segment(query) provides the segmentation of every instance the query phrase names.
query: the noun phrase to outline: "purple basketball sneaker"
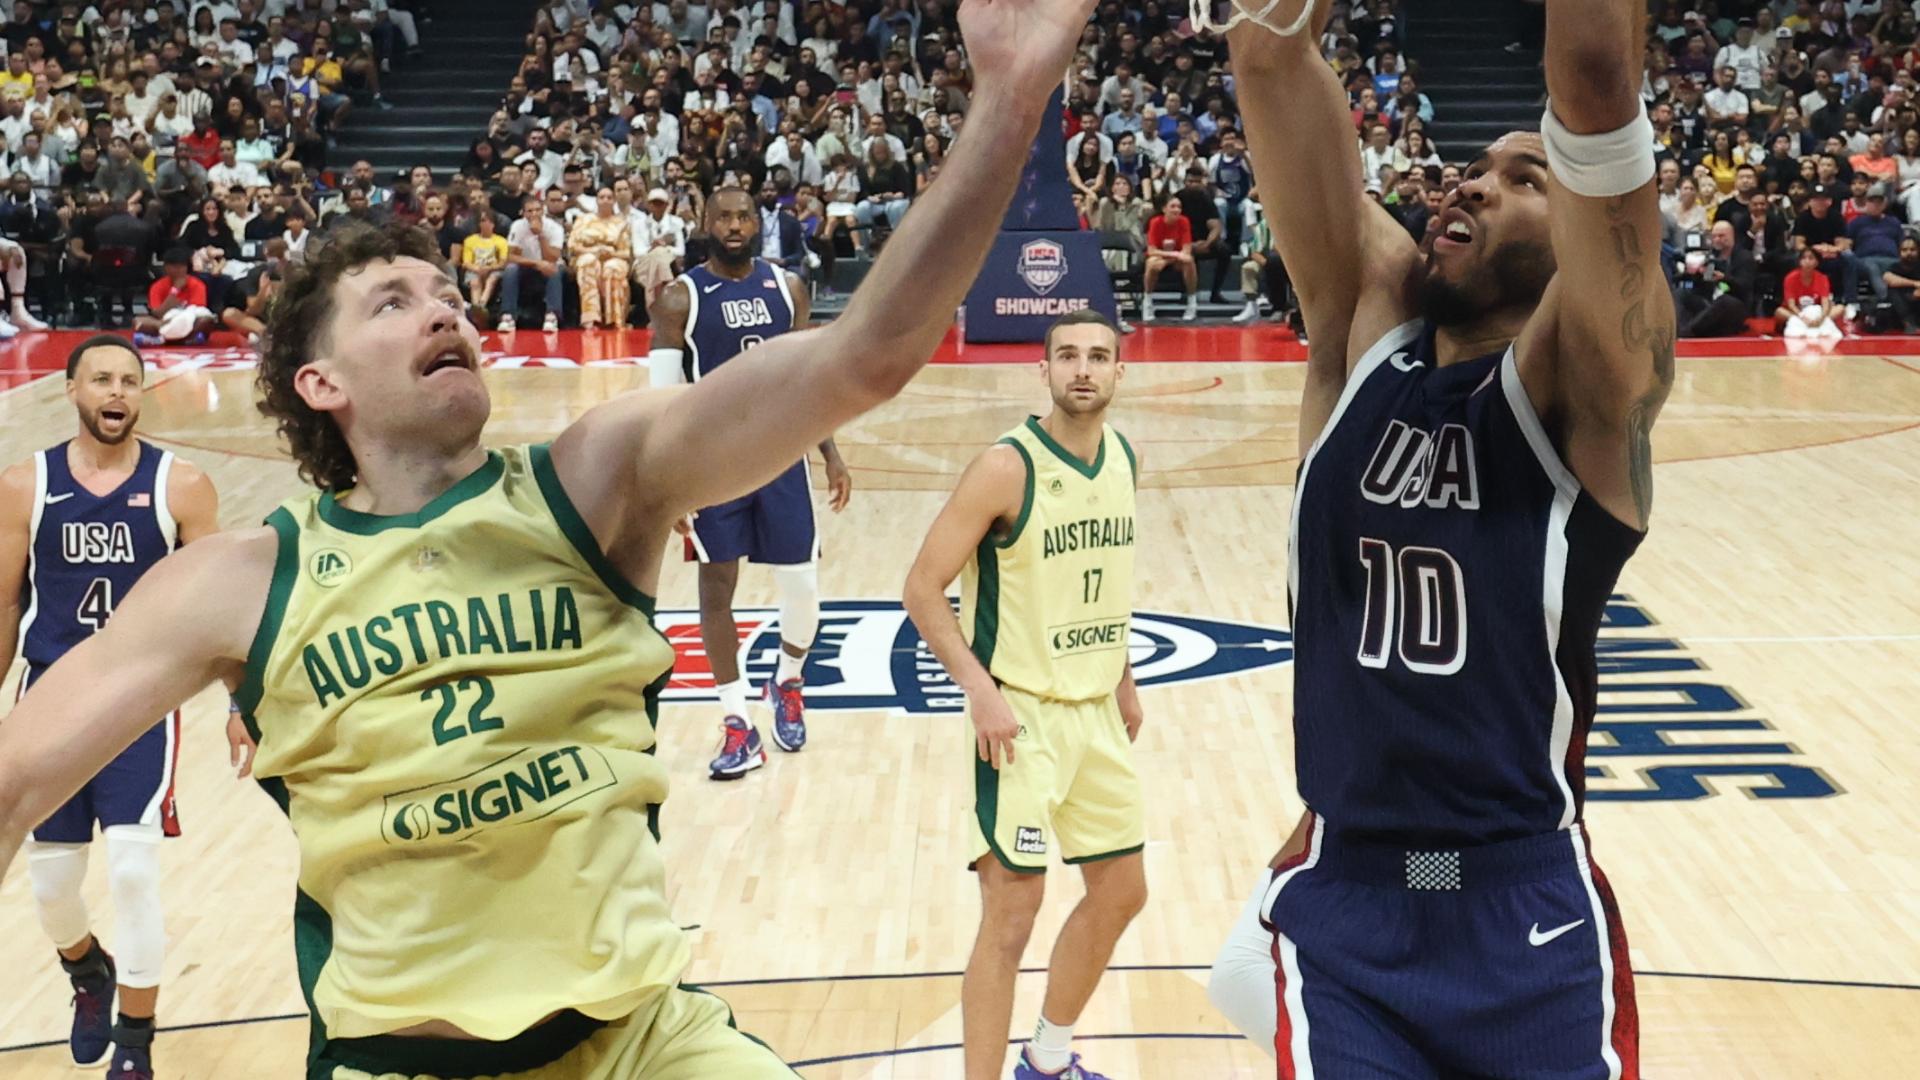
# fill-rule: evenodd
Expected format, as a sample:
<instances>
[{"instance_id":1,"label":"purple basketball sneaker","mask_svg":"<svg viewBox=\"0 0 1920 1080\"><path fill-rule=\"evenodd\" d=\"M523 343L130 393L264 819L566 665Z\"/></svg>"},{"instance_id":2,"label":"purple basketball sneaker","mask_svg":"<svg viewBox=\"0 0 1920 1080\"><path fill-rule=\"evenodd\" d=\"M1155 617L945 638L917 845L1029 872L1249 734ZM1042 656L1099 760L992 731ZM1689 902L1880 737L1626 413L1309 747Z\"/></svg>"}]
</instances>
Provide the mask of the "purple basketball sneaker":
<instances>
[{"instance_id":1,"label":"purple basketball sneaker","mask_svg":"<svg viewBox=\"0 0 1920 1080\"><path fill-rule=\"evenodd\" d=\"M803 684L801 679L796 678L781 682L770 681L764 685L763 696L773 712L772 739L779 748L787 752L798 752L806 743L804 715Z\"/></svg>"},{"instance_id":2,"label":"purple basketball sneaker","mask_svg":"<svg viewBox=\"0 0 1920 1080\"><path fill-rule=\"evenodd\" d=\"M1013 1080L1109 1080L1105 1076L1085 1069L1078 1054L1072 1054L1068 1065L1059 1072L1046 1072L1034 1066L1029 1059L1027 1049L1024 1047L1013 1073Z\"/></svg>"},{"instance_id":3,"label":"purple basketball sneaker","mask_svg":"<svg viewBox=\"0 0 1920 1080\"><path fill-rule=\"evenodd\" d=\"M737 779L765 764L766 757L758 731L743 718L729 715L723 725L724 740L720 753L710 764L710 778L717 780L730 780Z\"/></svg>"}]
</instances>

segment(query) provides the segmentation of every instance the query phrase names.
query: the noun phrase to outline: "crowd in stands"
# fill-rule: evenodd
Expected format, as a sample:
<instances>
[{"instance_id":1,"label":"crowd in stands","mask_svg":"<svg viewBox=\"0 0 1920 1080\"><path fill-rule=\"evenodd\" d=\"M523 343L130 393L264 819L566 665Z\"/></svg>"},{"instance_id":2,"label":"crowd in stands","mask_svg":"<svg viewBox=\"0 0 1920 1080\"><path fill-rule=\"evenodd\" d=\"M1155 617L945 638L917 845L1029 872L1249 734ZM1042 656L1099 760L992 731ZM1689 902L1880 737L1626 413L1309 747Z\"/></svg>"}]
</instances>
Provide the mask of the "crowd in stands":
<instances>
[{"instance_id":1,"label":"crowd in stands","mask_svg":"<svg viewBox=\"0 0 1920 1080\"><path fill-rule=\"evenodd\" d=\"M1662 0L1650 25L1643 92L1656 133L1664 246L1672 272L1683 337L1739 333L1751 318L1771 319L1790 336L1838 336L1844 328L1913 332L1920 326L1920 247L1911 226L1920 222L1920 102L1915 67L1920 61L1920 38L1910 0L1747 0L1686 4Z\"/></svg>"},{"instance_id":2,"label":"crowd in stands","mask_svg":"<svg viewBox=\"0 0 1920 1080\"><path fill-rule=\"evenodd\" d=\"M48 319L60 314L76 324L130 325L136 298L145 301L136 329L157 339L180 340L221 325L253 333L280 266L300 254L319 215L343 195L330 169L329 147L358 104L385 109L380 77L418 50L421 22L407 0L63 0L54 4L15 0L0 33L6 56L0 78L0 261L6 269L7 315L0 318L0 338L46 325L25 303L34 298Z\"/></svg>"},{"instance_id":3,"label":"crowd in stands","mask_svg":"<svg viewBox=\"0 0 1920 1080\"><path fill-rule=\"evenodd\" d=\"M836 262L872 257L936 176L965 119L973 84L951 0L547 0L533 11L522 62L458 173L378 177L368 162L330 162L331 139L357 108L381 108L380 77L416 49L427 14L410 0L108 0L43 4L15 0L0 83L0 263L8 296L0 336L41 324L28 307L176 341L220 327L255 333L281 267L301 257L310 238L351 221L416 221L435 231L480 315L507 329L529 310L546 325L630 326L679 270L705 256L704 200L720 186L741 186L759 199L763 254L831 293ZM1664 248L1685 335L1738 333L1756 316L1797 335L1920 328L1920 167L1920 42L1911 0L1653 0L1643 91L1656 133ZM1179 0L1109 1L1098 8L1066 84L1065 155L1082 226L1100 231L1109 267L1142 291L1141 317L1155 318L1154 293L1177 287L1189 318L1237 284L1242 320L1299 317L1260 204L1221 38L1193 32ZM1436 112L1403 48L1394 0L1340 0L1319 47L1348 93L1366 191L1421 241L1476 147L1436 147L1426 134Z\"/></svg>"}]
</instances>

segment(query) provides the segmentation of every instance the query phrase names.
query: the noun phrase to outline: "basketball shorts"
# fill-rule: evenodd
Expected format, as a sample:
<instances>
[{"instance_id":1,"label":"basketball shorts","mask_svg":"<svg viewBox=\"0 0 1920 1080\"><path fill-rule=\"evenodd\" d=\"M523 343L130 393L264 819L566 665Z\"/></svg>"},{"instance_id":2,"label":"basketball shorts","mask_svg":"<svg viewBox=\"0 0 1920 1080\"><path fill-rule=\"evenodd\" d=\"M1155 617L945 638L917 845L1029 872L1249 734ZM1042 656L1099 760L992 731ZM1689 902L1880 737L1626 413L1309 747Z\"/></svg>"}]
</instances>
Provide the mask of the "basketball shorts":
<instances>
[{"instance_id":1,"label":"basketball shorts","mask_svg":"<svg viewBox=\"0 0 1920 1080\"><path fill-rule=\"evenodd\" d=\"M181 835L173 793L178 754L181 715L176 710L136 739L32 832L33 840L48 843L90 843L96 826L157 825L165 836ZM37 680L39 672L30 669L23 686Z\"/></svg>"},{"instance_id":2,"label":"basketball shorts","mask_svg":"<svg viewBox=\"0 0 1920 1080\"><path fill-rule=\"evenodd\" d=\"M1043 873L1055 844L1067 864L1087 863L1141 851L1145 840L1144 803L1127 733L1114 695L1077 703L1040 698L1005 685L1000 688L1020 728L1014 742L1014 759L997 769L974 754L976 803L970 866L990 851L1006 869L1023 873ZM971 747L974 732L969 724L966 734Z\"/></svg>"},{"instance_id":3,"label":"basketball shorts","mask_svg":"<svg viewBox=\"0 0 1920 1080\"><path fill-rule=\"evenodd\" d=\"M705 563L725 563L743 559L765 565L795 565L815 561L820 554L807 461L802 460L768 484L744 496L698 511L693 517L693 533L689 539L690 559Z\"/></svg>"},{"instance_id":4,"label":"basketball shorts","mask_svg":"<svg viewBox=\"0 0 1920 1080\"><path fill-rule=\"evenodd\" d=\"M339 1041L328 1045L328 1056L349 1043L356 1062L311 1074L323 1080L452 1080L485 1077L495 1080L791 1080L797 1075L770 1048L735 1028L730 1008L717 996L684 985L667 991L657 1002L620 1020L597 1026L592 1033L543 1065L502 1070L504 1044L390 1037ZM565 1027L564 1018L542 1026ZM363 1059L389 1057L385 1064ZM515 1050L527 1042L523 1035Z\"/></svg>"},{"instance_id":5,"label":"basketball shorts","mask_svg":"<svg viewBox=\"0 0 1920 1080\"><path fill-rule=\"evenodd\" d=\"M1344 839L1316 815L1305 848L1278 867L1264 899L1265 919L1275 936L1278 1021L1275 1045L1282 1078L1434 1080L1468 1076L1499 1080L1639 1080L1637 1013L1625 934L1606 880L1591 860L1583 827L1459 851L1412 850Z\"/></svg>"}]
</instances>

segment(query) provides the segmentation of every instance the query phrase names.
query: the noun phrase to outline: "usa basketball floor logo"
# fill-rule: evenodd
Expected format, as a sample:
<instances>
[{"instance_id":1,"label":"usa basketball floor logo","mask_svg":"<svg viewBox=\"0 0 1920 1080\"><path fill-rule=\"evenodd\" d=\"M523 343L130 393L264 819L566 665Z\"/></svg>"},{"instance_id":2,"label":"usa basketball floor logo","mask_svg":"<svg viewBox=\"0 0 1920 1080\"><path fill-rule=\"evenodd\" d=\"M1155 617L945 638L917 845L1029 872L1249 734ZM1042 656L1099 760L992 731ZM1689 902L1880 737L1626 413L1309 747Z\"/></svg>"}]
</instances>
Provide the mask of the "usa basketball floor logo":
<instances>
[{"instance_id":1,"label":"usa basketball floor logo","mask_svg":"<svg viewBox=\"0 0 1920 1080\"><path fill-rule=\"evenodd\" d=\"M809 710L886 710L911 714L952 713L963 710L965 698L924 643L898 601L844 600L824 602L819 630L804 673ZM1236 675L1290 662L1294 654L1290 634L1276 628L1181 615L1137 612L1130 623L1129 649L1137 683L1146 687ZM707 656L701 641L697 610L660 611L654 621L676 650L676 667L663 699L672 702L717 701ZM756 685L774 676L780 644L775 609L735 609L745 674Z\"/></svg>"},{"instance_id":2,"label":"usa basketball floor logo","mask_svg":"<svg viewBox=\"0 0 1920 1080\"><path fill-rule=\"evenodd\" d=\"M1061 244L1050 240L1036 239L1023 245L1016 269L1020 276L1036 294L1044 296L1054 289L1067 275L1067 263L1064 249Z\"/></svg>"}]
</instances>

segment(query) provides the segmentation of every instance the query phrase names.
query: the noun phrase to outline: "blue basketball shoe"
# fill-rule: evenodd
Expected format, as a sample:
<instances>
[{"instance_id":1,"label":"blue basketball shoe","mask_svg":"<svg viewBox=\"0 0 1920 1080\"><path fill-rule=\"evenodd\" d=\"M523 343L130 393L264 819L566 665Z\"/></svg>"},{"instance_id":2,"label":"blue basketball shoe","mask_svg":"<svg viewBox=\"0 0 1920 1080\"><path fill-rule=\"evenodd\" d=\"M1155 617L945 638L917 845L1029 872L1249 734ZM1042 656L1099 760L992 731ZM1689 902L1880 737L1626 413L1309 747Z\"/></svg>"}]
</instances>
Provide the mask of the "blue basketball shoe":
<instances>
[{"instance_id":1,"label":"blue basketball shoe","mask_svg":"<svg viewBox=\"0 0 1920 1080\"><path fill-rule=\"evenodd\" d=\"M795 678L782 682L770 681L764 685L763 697L773 712L772 739L779 748L787 752L797 752L805 746L806 732L804 717L803 684L801 679Z\"/></svg>"},{"instance_id":2,"label":"blue basketball shoe","mask_svg":"<svg viewBox=\"0 0 1920 1080\"><path fill-rule=\"evenodd\" d=\"M723 723L723 745L719 754L710 764L710 778L716 780L730 780L737 779L765 764L766 757L758 731L743 718L729 715Z\"/></svg>"},{"instance_id":3,"label":"blue basketball shoe","mask_svg":"<svg viewBox=\"0 0 1920 1080\"><path fill-rule=\"evenodd\" d=\"M116 1024L112 1030L115 1049L112 1063L106 1074L107 1080L155 1080L150 1051L154 1030L151 1026L134 1029Z\"/></svg>"},{"instance_id":4,"label":"blue basketball shoe","mask_svg":"<svg viewBox=\"0 0 1920 1080\"><path fill-rule=\"evenodd\" d=\"M1072 1055L1068 1065L1060 1072L1045 1072L1032 1065L1028 1057L1027 1051L1024 1047L1013 1073L1013 1080L1109 1080L1105 1076L1089 1071L1081 1066L1078 1053Z\"/></svg>"},{"instance_id":5,"label":"blue basketball shoe","mask_svg":"<svg viewBox=\"0 0 1920 1080\"><path fill-rule=\"evenodd\" d=\"M116 969L112 958L95 942L89 955L78 961L61 960L61 965L68 975L73 989L74 1016L70 1036L70 1049L75 1065L85 1067L98 1066L106 1061L112 1044L112 1011L116 989Z\"/></svg>"}]
</instances>

